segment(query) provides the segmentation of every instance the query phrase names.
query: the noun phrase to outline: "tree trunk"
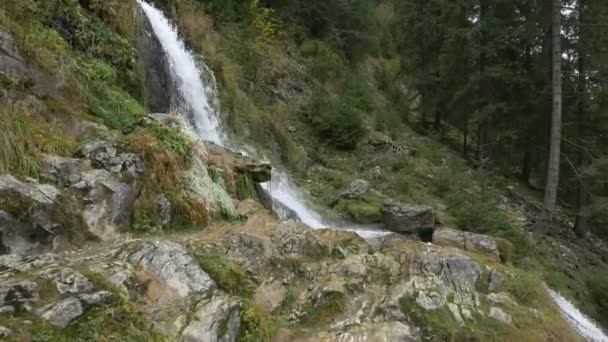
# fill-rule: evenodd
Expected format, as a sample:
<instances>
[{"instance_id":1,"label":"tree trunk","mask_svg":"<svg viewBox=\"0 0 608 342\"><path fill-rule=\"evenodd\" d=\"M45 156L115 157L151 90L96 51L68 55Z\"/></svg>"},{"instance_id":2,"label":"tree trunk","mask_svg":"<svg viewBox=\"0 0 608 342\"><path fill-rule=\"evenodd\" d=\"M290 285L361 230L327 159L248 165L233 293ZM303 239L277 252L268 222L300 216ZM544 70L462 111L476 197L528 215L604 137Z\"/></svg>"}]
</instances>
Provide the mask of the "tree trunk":
<instances>
[{"instance_id":1,"label":"tree trunk","mask_svg":"<svg viewBox=\"0 0 608 342\"><path fill-rule=\"evenodd\" d=\"M435 131L439 131L441 128L441 111L436 109L435 111L435 115L434 119L433 128Z\"/></svg>"},{"instance_id":2,"label":"tree trunk","mask_svg":"<svg viewBox=\"0 0 608 342\"><path fill-rule=\"evenodd\" d=\"M583 150L585 134L585 108L586 86L583 44L581 43L582 37L579 26L578 72L578 90L577 113L577 124L578 142L579 144L577 158L577 166L581 171L585 166L585 151ZM577 236L582 237L586 235L587 230L585 217L582 212L587 202L587 198L585 185L582 179L579 179L579 184L577 192L576 205L576 214L574 230ZM584 15L584 0L579 0L579 22L581 22Z\"/></svg>"},{"instance_id":3,"label":"tree trunk","mask_svg":"<svg viewBox=\"0 0 608 342\"><path fill-rule=\"evenodd\" d=\"M466 113L464 118L463 137L463 143L462 148L463 158L467 159L468 153L468 130L469 122L468 113Z\"/></svg>"},{"instance_id":4,"label":"tree trunk","mask_svg":"<svg viewBox=\"0 0 608 342\"><path fill-rule=\"evenodd\" d=\"M543 206L544 216L543 229L547 228L551 225L556 204L559 181L560 161L562 113L562 99L561 66L562 55L561 46L561 5L560 0L552 0L552 89L553 99L551 128L550 149L549 160Z\"/></svg>"},{"instance_id":5,"label":"tree trunk","mask_svg":"<svg viewBox=\"0 0 608 342\"><path fill-rule=\"evenodd\" d=\"M527 185L529 185L531 170L531 163L532 155L529 149L528 149L524 152L524 156L522 162L522 167L520 177L523 182Z\"/></svg>"},{"instance_id":6,"label":"tree trunk","mask_svg":"<svg viewBox=\"0 0 608 342\"><path fill-rule=\"evenodd\" d=\"M484 132L483 129L483 124L479 121L477 128L477 152L476 150L477 155L476 158L479 164L479 168L483 166L484 154L483 150L484 146L483 137Z\"/></svg>"}]
</instances>

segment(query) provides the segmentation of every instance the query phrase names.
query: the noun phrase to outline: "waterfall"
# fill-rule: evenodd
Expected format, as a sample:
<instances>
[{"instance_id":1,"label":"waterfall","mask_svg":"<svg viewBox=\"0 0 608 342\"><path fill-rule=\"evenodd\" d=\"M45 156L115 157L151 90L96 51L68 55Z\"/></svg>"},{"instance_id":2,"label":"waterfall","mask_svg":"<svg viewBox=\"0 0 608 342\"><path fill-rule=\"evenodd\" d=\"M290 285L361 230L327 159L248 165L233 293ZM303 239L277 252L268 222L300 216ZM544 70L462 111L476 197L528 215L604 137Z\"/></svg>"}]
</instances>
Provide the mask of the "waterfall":
<instances>
[{"instance_id":1,"label":"waterfall","mask_svg":"<svg viewBox=\"0 0 608 342\"><path fill-rule=\"evenodd\" d=\"M141 0L137 0L147 17L163 49L169 64L170 73L178 91L179 111L187 114L193 129L202 139L210 141L223 147L230 148L244 155L249 154L245 148L230 146L219 120L219 103L214 76L210 69L203 63L199 67L194 56L186 47L184 42L180 39L177 29L164 15L162 11ZM271 182L262 184L263 189L270 195L276 213L283 219L287 219L287 212L293 212L304 224L315 229L333 227L323 222L321 215L310 208L299 191L289 179L288 175L274 167ZM363 227L341 228L352 231L367 239L380 237L390 233Z\"/></svg>"},{"instance_id":2,"label":"waterfall","mask_svg":"<svg viewBox=\"0 0 608 342\"><path fill-rule=\"evenodd\" d=\"M180 39L177 29L170 22L161 11L145 2L138 0L139 4L149 20L154 32L161 44L168 62L172 79L175 81L178 94L177 102L179 111L189 116L189 122L202 139L210 141L221 146L225 146L226 140L218 118L217 93L214 82L203 82L200 70L193 55L186 47L184 41Z\"/></svg>"},{"instance_id":3,"label":"waterfall","mask_svg":"<svg viewBox=\"0 0 608 342\"><path fill-rule=\"evenodd\" d=\"M550 295L554 301L558 306L561 313L583 338L589 341L598 342L608 342L608 337L594 322L581 312L570 302L559 294L558 292L548 289Z\"/></svg>"}]
</instances>

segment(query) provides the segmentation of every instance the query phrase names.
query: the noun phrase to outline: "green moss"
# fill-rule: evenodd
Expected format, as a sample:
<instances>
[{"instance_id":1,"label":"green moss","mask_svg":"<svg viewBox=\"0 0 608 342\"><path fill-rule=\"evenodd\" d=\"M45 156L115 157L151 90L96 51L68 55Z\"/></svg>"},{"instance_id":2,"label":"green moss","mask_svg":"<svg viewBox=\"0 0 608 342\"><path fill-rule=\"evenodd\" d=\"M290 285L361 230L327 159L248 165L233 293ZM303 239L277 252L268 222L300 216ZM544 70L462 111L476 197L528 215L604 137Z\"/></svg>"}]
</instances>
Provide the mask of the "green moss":
<instances>
[{"instance_id":1,"label":"green moss","mask_svg":"<svg viewBox=\"0 0 608 342\"><path fill-rule=\"evenodd\" d=\"M533 308L539 308L547 303L551 302L541 280L534 276L523 272L518 272L513 276L505 278L504 287L516 300L520 304Z\"/></svg>"},{"instance_id":2,"label":"green moss","mask_svg":"<svg viewBox=\"0 0 608 342\"><path fill-rule=\"evenodd\" d=\"M592 295L597 305L599 313L599 316L603 318L602 322L604 323L608 322L608 272L604 271L602 272L598 272L592 276L589 282L589 286Z\"/></svg>"},{"instance_id":3,"label":"green moss","mask_svg":"<svg viewBox=\"0 0 608 342\"><path fill-rule=\"evenodd\" d=\"M436 310L428 311L418 306L414 298L401 300L401 310L413 321L414 325L421 328L421 332L425 341L458 341L460 336L462 335L461 328L451 315L449 311L446 307Z\"/></svg>"},{"instance_id":4,"label":"green moss","mask_svg":"<svg viewBox=\"0 0 608 342\"><path fill-rule=\"evenodd\" d=\"M241 327L238 340L241 342L270 342L276 330L276 322L272 316L264 309L257 305L250 302L247 302L244 308L242 309L240 318L241 320Z\"/></svg>"},{"instance_id":5,"label":"green moss","mask_svg":"<svg viewBox=\"0 0 608 342\"><path fill-rule=\"evenodd\" d=\"M343 312L345 305L345 298L343 294L335 292L327 294L322 297L317 299L313 302L309 302L304 306L303 310L305 314L301 321L303 325L311 327L325 326L331 324L339 314Z\"/></svg>"},{"instance_id":6,"label":"green moss","mask_svg":"<svg viewBox=\"0 0 608 342\"><path fill-rule=\"evenodd\" d=\"M359 199L340 199L335 209L354 219L358 222L365 223L373 223L380 222L382 218L381 213L384 201L381 197L374 194L369 194Z\"/></svg>"},{"instance_id":7,"label":"green moss","mask_svg":"<svg viewBox=\"0 0 608 342\"><path fill-rule=\"evenodd\" d=\"M218 283L219 287L231 294L247 299L251 299L257 286L255 282L240 265L229 262L221 252L207 246L199 244L191 244L189 247L199 262L202 268L209 274L212 279Z\"/></svg>"},{"instance_id":8,"label":"green moss","mask_svg":"<svg viewBox=\"0 0 608 342\"><path fill-rule=\"evenodd\" d=\"M236 185L237 198L240 200L248 199L248 198L252 199L256 199L257 195L254 183L250 175L243 174L239 174L237 178Z\"/></svg>"},{"instance_id":9,"label":"green moss","mask_svg":"<svg viewBox=\"0 0 608 342\"><path fill-rule=\"evenodd\" d=\"M159 123L153 123L149 128L153 135L165 145L165 147L184 158L189 159L191 151L192 143L188 137L183 133L179 127L170 126L172 127L157 124Z\"/></svg>"}]
</instances>

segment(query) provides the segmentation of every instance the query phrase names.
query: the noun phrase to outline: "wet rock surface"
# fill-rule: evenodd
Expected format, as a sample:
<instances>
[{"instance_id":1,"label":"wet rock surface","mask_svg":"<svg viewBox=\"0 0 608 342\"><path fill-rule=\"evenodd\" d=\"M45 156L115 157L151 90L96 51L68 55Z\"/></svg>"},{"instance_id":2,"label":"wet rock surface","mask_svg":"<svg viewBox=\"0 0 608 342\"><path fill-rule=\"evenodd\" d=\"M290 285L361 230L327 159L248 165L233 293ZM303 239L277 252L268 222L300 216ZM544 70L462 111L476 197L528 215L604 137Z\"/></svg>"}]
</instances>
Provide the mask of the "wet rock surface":
<instances>
[{"instance_id":1,"label":"wet rock surface","mask_svg":"<svg viewBox=\"0 0 608 342\"><path fill-rule=\"evenodd\" d=\"M383 205L382 214L383 222L388 230L403 233L423 233L426 231L432 231L435 226L435 221L432 208L428 206L403 204L389 201Z\"/></svg>"},{"instance_id":2,"label":"wet rock surface","mask_svg":"<svg viewBox=\"0 0 608 342\"><path fill-rule=\"evenodd\" d=\"M493 237L485 235L479 234L447 228L441 228L434 231L433 236L433 243L437 245L449 247L455 247L461 249L480 253L492 256L499 260L500 255L496 241Z\"/></svg>"}]
</instances>

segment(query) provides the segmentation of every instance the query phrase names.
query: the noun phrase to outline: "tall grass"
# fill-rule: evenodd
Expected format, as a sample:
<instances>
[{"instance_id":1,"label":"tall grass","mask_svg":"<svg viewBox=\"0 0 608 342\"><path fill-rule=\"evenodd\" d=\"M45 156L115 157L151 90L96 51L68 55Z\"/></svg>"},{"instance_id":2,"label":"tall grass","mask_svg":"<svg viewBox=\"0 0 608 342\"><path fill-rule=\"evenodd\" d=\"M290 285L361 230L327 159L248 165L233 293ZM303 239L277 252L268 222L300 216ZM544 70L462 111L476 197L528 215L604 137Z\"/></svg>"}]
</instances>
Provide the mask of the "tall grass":
<instances>
[{"instance_id":1,"label":"tall grass","mask_svg":"<svg viewBox=\"0 0 608 342\"><path fill-rule=\"evenodd\" d=\"M40 155L44 153L68 155L74 151L75 141L71 138L62 134L59 128L37 115L25 112L8 104L0 102L0 172L4 172L33 177L37 177L40 170Z\"/></svg>"}]
</instances>

